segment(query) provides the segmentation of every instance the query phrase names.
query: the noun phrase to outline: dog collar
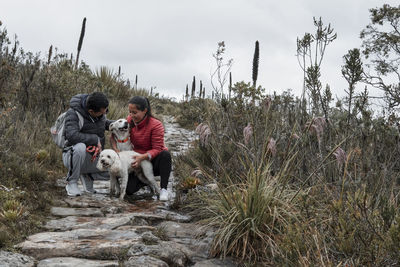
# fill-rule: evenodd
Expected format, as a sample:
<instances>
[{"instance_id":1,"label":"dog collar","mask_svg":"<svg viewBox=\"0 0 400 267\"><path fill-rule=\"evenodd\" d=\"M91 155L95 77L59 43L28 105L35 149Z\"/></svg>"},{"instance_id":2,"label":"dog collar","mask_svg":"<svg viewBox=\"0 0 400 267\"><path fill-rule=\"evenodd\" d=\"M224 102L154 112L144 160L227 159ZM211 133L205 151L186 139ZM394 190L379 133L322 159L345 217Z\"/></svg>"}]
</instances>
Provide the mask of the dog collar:
<instances>
[{"instance_id":1,"label":"dog collar","mask_svg":"<svg viewBox=\"0 0 400 267\"><path fill-rule=\"evenodd\" d=\"M117 138L117 142L122 143L124 143L128 141L129 139L129 135L127 138L123 140L118 140Z\"/></svg>"}]
</instances>

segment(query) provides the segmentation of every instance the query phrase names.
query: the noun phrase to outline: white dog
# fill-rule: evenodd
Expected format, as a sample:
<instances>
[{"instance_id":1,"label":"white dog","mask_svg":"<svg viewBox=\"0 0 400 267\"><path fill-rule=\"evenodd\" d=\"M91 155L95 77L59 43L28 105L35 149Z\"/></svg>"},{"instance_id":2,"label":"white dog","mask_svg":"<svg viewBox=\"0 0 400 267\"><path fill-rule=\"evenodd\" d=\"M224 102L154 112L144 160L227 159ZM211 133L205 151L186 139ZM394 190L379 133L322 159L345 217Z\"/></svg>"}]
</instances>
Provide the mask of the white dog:
<instances>
[{"instance_id":1,"label":"white dog","mask_svg":"<svg viewBox=\"0 0 400 267\"><path fill-rule=\"evenodd\" d=\"M104 171L108 170L110 174L110 195L119 195L120 200L123 200L125 195L128 179L128 174L133 171L134 171L139 180L146 184L150 186L151 191L155 194L159 195L160 191L158 187L154 177L153 168L151 162L147 160L143 160L138 168L132 168L132 162L134 162L133 156L140 155L136 152L132 151L122 151L118 153L111 149L106 149L101 152L96 166L99 170ZM121 183L118 182L118 177L122 178L121 179Z\"/></svg>"},{"instance_id":2,"label":"white dog","mask_svg":"<svg viewBox=\"0 0 400 267\"><path fill-rule=\"evenodd\" d=\"M119 119L109 125L109 129L112 133L117 145L117 149L120 151L129 151L133 150L132 145L130 141L129 124L127 120L125 119Z\"/></svg>"}]
</instances>

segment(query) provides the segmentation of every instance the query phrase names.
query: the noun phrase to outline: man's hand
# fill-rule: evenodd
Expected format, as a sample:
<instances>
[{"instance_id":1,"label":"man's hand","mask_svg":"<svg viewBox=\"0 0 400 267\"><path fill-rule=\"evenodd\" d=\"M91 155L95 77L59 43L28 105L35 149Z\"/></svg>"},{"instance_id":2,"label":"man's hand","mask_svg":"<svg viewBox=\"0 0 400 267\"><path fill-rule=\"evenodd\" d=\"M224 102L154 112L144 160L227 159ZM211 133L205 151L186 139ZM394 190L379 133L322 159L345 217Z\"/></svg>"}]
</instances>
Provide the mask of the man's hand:
<instances>
[{"instance_id":1,"label":"man's hand","mask_svg":"<svg viewBox=\"0 0 400 267\"><path fill-rule=\"evenodd\" d=\"M148 155L146 152L145 154L141 154L134 156L133 157L134 162L133 160L131 167L132 166L134 168L138 168L143 160L147 160L148 159Z\"/></svg>"},{"instance_id":2,"label":"man's hand","mask_svg":"<svg viewBox=\"0 0 400 267\"><path fill-rule=\"evenodd\" d=\"M94 162L99 154L101 153L102 149L101 143L99 142L97 146L88 146L86 149L87 152L92 154L91 162Z\"/></svg>"},{"instance_id":3,"label":"man's hand","mask_svg":"<svg viewBox=\"0 0 400 267\"><path fill-rule=\"evenodd\" d=\"M98 154L100 154L102 150L102 146L100 142L98 142L97 146L98 150Z\"/></svg>"}]
</instances>

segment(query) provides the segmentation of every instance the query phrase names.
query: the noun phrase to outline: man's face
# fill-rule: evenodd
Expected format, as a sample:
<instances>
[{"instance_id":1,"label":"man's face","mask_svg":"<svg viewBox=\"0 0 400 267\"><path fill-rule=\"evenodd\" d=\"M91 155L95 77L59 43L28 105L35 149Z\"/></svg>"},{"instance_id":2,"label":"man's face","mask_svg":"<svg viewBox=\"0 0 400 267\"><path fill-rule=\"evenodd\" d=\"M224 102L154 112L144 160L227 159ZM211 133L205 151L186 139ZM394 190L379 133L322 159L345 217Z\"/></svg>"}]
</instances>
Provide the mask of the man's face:
<instances>
[{"instance_id":1,"label":"man's face","mask_svg":"<svg viewBox=\"0 0 400 267\"><path fill-rule=\"evenodd\" d=\"M96 112L91 109L88 110L89 114L93 117L97 117L96 118L106 114L108 113L108 108L101 108L100 111Z\"/></svg>"}]
</instances>

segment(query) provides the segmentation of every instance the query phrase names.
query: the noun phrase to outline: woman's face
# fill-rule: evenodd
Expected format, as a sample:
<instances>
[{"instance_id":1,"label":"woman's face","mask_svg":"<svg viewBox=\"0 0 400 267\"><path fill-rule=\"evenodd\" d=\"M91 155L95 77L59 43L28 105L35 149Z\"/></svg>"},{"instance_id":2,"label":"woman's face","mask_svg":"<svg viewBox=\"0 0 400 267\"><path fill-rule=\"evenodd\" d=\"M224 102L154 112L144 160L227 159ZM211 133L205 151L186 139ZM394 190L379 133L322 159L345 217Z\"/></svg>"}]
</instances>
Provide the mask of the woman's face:
<instances>
[{"instance_id":1,"label":"woman's face","mask_svg":"<svg viewBox=\"0 0 400 267\"><path fill-rule=\"evenodd\" d=\"M146 107L143 111L139 110L135 104L128 104L129 112L132 118L135 123L140 123L138 122L142 121L145 116L147 112L147 108Z\"/></svg>"}]
</instances>

